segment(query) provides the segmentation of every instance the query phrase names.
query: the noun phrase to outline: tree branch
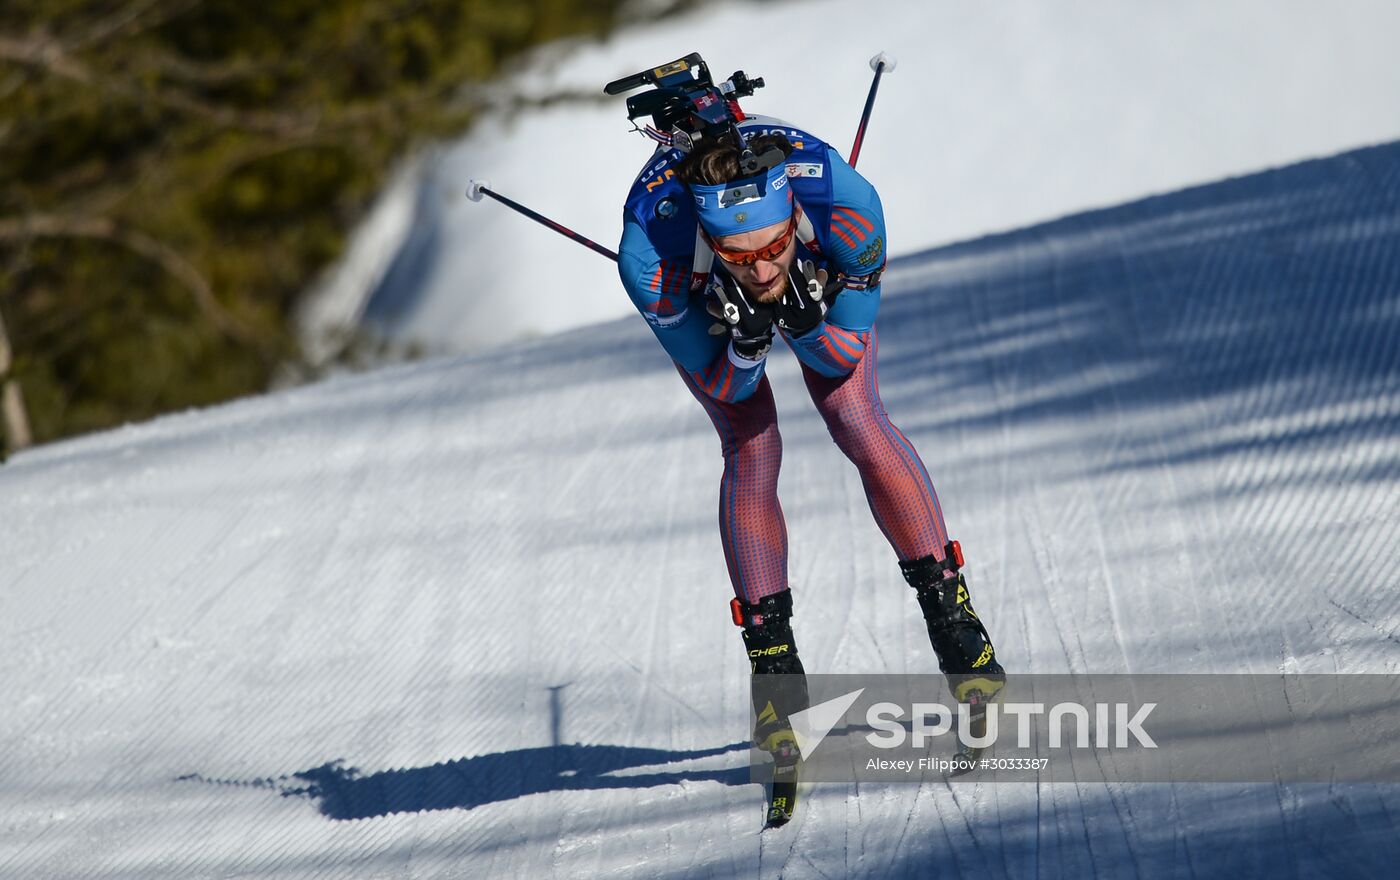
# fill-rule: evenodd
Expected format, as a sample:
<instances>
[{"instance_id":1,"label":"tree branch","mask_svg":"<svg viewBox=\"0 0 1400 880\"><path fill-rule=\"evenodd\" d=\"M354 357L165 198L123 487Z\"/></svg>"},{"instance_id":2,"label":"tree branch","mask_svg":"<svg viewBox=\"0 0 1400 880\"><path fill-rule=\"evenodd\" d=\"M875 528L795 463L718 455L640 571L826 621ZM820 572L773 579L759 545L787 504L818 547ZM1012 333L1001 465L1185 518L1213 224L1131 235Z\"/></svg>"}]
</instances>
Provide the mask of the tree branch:
<instances>
[{"instance_id":1,"label":"tree branch","mask_svg":"<svg viewBox=\"0 0 1400 880\"><path fill-rule=\"evenodd\" d=\"M79 51L118 35L129 37L173 19L199 4L199 0L189 0L163 9L153 16L147 15L160 4L161 0L142 0L97 21L80 34L61 40L68 52Z\"/></svg>"},{"instance_id":2,"label":"tree branch","mask_svg":"<svg viewBox=\"0 0 1400 880\"><path fill-rule=\"evenodd\" d=\"M0 218L0 240L21 240L40 237L94 239L115 243L155 263L189 291L198 309L210 323L226 336L265 353L269 348L262 339L246 328L219 304L209 283L194 265L166 243L138 230L122 228L109 218L80 219L48 215L35 215L23 218Z\"/></svg>"},{"instance_id":3,"label":"tree branch","mask_svg":"<svg viewBox=\"0 0 1400 880\"><path fill-rule=\"evenodd\" d=\"M294 136L313 131L323 123L320 114L285 114L262 112L248 112L207 102L170 89L144 89L123 81L106 72L98 75L80 61L65 52L57 41L44 39L19 39L0 34L0 60L24 66L134 101L152 100L168 108L206 119L224 128L238 128L284 136Z\"/></svg>"},{"instance_id":4,"label":"tree branch","mask_svg":"<svg viewBox=\"0 0 1400 880\"><path fill-rule=\"evenodd\" d=\"M0 379L3 379L10 370L12 362L12 349L8 337L2 314L0 314Z\"/></svg>"}]
</instances>

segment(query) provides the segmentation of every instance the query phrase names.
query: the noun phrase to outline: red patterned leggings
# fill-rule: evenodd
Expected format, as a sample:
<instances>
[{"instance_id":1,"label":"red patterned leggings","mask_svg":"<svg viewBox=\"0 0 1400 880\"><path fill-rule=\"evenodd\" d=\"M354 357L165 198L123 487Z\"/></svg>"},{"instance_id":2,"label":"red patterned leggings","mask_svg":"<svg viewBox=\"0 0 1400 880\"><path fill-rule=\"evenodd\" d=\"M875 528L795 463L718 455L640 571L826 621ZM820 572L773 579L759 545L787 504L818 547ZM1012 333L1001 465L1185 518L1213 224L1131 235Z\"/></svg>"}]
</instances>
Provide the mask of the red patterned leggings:
<instances>
[{"instance_id":1,"label":"red patterned leggings","mask_svg":"<svg viewBox=\"0 0 1400 880\"><path fill-rule=\"evenodd\" d=\"M929 476L912 444L889 420L879 395L876 374L877 340L872 329L869 345L857 368L847 376L829 379L803 365L803 374L810 395L836 444L858 469L874 519L902 562L932 554L941 558L948 538L942 512ZM708 397L682 369L687 386L707 411L720 437L724 459L719 508L720 534L735 595L748 603L787 588L787 531L777 492L782 446L771 387L766 376L751 397L734 404Z\"/></svg>"}]
</instances>

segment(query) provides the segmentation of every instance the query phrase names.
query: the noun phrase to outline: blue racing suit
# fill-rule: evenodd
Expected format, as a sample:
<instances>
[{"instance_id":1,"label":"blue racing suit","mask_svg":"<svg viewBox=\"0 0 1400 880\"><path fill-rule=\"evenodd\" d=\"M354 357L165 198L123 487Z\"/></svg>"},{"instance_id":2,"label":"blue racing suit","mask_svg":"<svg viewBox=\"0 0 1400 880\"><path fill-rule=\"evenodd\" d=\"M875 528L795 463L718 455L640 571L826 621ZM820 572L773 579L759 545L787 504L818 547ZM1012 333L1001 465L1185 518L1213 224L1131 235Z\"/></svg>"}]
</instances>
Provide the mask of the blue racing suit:
<instances>
[{"instance_id":1,"label":"blue racing suit","mask_svg":"<svg viewBox=\"0 0 1400 880\"><path fill-rule=\"evenodd\" d=\"M715 296L715 277L692 279L697 221L694 205L684 185L675 177L674 168L683 155L678 150L658 149L633 185L625 203L623 233L619 248L619 273L628 294L672 359L705 393L721 401L738 402L753 394L764 375L764 359L750 361L732 352L728 335L711 335L708 331L716 321L706 310L706 298ZM825 377L840 377L852 372L866 352L879 305L879 275L886 261L887 241L881 204L875 188L844 161L831 146L802 130L770 118L749 116L738 125L744 134L782 133L795 147L786 161L789 181L799 206L811 221L815 240L805 244L799 241L796 261L811 260L833 277L840 273L846 283L820 325L798 338L783 334L801 363Z\"/></svg>"}]
</instances>

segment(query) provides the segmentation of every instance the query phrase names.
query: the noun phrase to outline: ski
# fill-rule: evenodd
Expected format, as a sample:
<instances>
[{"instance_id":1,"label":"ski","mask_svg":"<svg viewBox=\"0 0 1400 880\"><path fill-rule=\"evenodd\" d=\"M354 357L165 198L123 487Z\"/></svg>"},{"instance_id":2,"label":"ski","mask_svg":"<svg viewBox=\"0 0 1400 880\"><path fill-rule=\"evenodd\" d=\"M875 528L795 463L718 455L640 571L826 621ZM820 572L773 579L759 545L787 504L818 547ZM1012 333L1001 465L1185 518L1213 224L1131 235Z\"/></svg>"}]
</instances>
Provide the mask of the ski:
<instances>
[{"instance_id":1,"label":"ski","mask_svg":"<svg viewBox=\"0 0 1400 880\"><path fill-rule=\"evenodd\" d=\"M967 703L970 707L968 731L971 736L979 739L986 734L986 705L988 700L981 691L973 689L967 696ZM985 747L974 747L965 745L960 738L955 756L956 766L946 775L953 777L964 775L978 769L980 759L987 750Z\"/></svg>"},{"instance_id":2,"label":"ski","mask_svg":"<svg viewBox=\"0 0 1400 880\"><path fill-rule=\"evenodd\" d=\"M795 813L798 799L798 780L800 764L800 755L794 743L786 742L774 754L773 777L769 802L764 825L765 830L782 827L792 819Z\"/></svg>"}]
</instances>

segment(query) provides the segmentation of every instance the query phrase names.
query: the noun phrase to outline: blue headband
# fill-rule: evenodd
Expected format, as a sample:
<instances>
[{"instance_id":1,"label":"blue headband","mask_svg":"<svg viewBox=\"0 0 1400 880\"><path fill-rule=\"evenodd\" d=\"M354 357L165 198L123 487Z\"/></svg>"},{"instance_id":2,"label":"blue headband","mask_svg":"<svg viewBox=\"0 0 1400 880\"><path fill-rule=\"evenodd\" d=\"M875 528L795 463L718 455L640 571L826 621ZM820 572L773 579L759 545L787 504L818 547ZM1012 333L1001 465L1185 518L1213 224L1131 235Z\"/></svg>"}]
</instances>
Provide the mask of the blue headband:
<instances>
[{"instance_id":1,"label":"blue headband","mask_svg":"<svg viewBox=\"0 0 1400 880\"><path fill-rule=\"evenodd\" d=\"M780 163L764 174L718 185L691 184L690 188L695 200L699 222L708 234L715 237L747 232L789 220L793 213L793 199L787 176L785 163Z\"/></svg>"}]
</instances>

